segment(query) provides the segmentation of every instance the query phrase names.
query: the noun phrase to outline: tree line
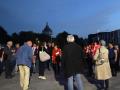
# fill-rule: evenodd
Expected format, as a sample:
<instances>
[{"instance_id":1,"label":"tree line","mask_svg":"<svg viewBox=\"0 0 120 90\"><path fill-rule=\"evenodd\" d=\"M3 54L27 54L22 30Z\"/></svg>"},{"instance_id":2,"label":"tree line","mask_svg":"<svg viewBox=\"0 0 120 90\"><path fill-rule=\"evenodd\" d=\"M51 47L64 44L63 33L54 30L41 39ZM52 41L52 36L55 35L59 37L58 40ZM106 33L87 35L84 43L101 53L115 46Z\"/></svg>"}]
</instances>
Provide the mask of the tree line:
<instances>
[{"instance_id":1,"label":"tree line","mask_svg":"<svg viewBox=\"0 0 120 90\"><path fill-rule=\"evenodd\" d=\"M28 41L28 39L33 41L34 43L38 44L42 42L55 42L59 44L61 48L62 47L68 42L66 42L66 38L69 33L65 31L59 33L55 36L53 37L46 35L42 33L38 33L31 31L22 31L18 33L14 32L12 35L9 35L5 29L1 26L0 27L0 44L6 44L7 41L11 40L15 43L14 44L18 43L23 44L27 39ZM86 44L86 40L81 37L77 36L79 35L74 35L76 42L77 43L82 46L84 46Z\"/></svg>"}]
</instances>

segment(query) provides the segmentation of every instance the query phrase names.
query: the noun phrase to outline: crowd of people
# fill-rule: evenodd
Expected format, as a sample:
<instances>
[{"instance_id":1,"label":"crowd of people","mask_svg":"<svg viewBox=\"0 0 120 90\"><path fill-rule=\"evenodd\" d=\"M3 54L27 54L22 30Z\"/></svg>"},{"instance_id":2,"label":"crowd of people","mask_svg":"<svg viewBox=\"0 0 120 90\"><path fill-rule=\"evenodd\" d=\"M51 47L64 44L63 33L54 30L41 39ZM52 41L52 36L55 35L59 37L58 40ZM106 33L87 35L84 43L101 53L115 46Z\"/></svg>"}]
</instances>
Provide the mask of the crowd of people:
<instances>
[{"instance_id":1,"label":"crowd of people","mask_svg":"<svg viewBox=\"0 0 120 90\"><path fill-rule=\"evenodd\" d=\"M12 41L8 41L5 47L0 46L0 76L4 71L5 73L5 78L8 79L12 79L15 75L15 73L19 72L20 74L20 84L23 89L23 90L27 90L29 85L29 79L32 74L37 73L39 74L38 78L41 79L45 80L47 79L45 75L44 76L45 69L48 69L49 72L52 68L53 70L55 75L59 75L60 74L61 64L61 56L62 52L58 44L53 42L47 42L49 43L43 42L38 45L34 43L30 40L27 40L21 47L19 43L15 44L15 47L13 47L13 43ZM45 52L50 56L49 60L44 61L40 60L40 53L41 51Z\"/></svg>"},{"instance_id":2,"label":"crowd of people","mask_svg":"<svg viewBox=\"0 0 120 90\"><path fill-rule=\"evenodd\" d=\"M86 57L86 62L88 70L88 71L87 75L91 77L93 77L97 79L98 79L100 85L98 87L103 89L101 90L108 90L109 86L109 79L112 77L116 77L118 72L120 71L120 59L119 46L113 43L108 43L108 45L105 44L107 43L103 40L99 41L101 42L95 42L91 44L86 46L85 48L84 46L85 57L86 55L85 59Z\"/></svg>"},{"instance_id":3,"label":"crowd of people","mask_svg":"<svg viewBox=\"0 0 120 90\"><path fill-rule=\"evenodd\" d=\"M19 43L17 43L13 48L13 43L12 41L8 41L5 47L0 46L0 76L4 71L5 75L5 79L11 79L16 75L14 74L19 72L20 76L20 85L22 89L23 90L28 90L29 86L30 76L35 73L38 73L38 79L46 80L45 72L46 68L49 71L53 70L55 76L60 76L61 74L59 73L64 73L64 75L67 80L67 84L68 90L74 90L74 81L76 81L77 85L77 90L84 90L83 85L83 83L81 79L81 74L83 70L80 69L87 69L87 76L96 79L98 82L98 86L96 87L100 90L108 90L109 88L109 80L112 76L116 77L118 72L120 71L120 63L119 58L120 60L119 46L109 42L108 47L104 40L98 41L100 42L95 42L86 46L82 48L77 44L75 43L75 39L73 35L68 35L66 39L67 43L63 48L60 48L59 44L55 42L43 42L39 45L34 43L30 40L27 40L21 47ZM41 54L47 54L46 58L43 57L43 61L42 58ZM84 68L80 66L84 61Z\"/></svg>"}]
</instances>

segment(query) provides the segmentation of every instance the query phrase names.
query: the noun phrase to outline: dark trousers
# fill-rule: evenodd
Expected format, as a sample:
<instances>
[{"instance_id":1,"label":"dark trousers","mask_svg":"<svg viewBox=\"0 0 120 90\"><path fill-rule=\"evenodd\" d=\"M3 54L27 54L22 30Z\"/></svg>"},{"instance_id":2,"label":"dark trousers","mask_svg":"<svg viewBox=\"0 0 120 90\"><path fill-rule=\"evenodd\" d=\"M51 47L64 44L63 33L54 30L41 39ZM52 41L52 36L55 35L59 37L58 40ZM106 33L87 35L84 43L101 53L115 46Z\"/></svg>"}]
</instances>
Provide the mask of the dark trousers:
<instances>
[{"instance_id":1,"label":"dark trousers","mask_svg":"<svg viewBox=\"0 0 120 90\"><path fill-rule=\"evenodd\" d=\"M53 63L52 64L53 69L54 71L55 76L56 75L60 74L60 56L57 56L55 61L57 62Z\"/></svg>"},{"instance_id":2,"label":"dark trousers","mask_svg":"<svg viewBox=\"0 0 120 90\"><path fill-rule=\"evenodd\" d=\"M99 90L102 89L107 90L109 87L109 80L108 79L106 80L99 80L99 86L100 84Z\"/></svg>"},{"instance_id":3,"label":"dark trousers","mask_svg":"<svg viewBox=\"0 0 120 90\"><path fill-rule=\"evenodd\" d=\"M60 67L59 63L55 63L57 64L53 64L53 68L55 75L60 73Z\"/></svg>"},{"instance_id":4,"label":"dark trousers","mask_svg":"<svg viewBox=\"0 0 120 90\"><path fill-rule=\"evenodd\" d=\"M87 58L86 62L87 60L88 72L88 76L92 77L94 75L93 72L93 64L92 60L93 62L92 58Z\"/></svg>"},{"instance_id":5,"label":"dark trousers","mask_svg":"<svg viewBox=\"0 0 120 90\"><path fill-rule=\"evenodd\" d=\"M14 59L10 61L11 65L10 63L11 67L11 73L14 72L15 74L15 72L16 60Z\"/></svg>"},{"instance_id":6,"label":"dark trousers","mask_svg":"<svg viewBox=\"0 0 120 90\"><path fill-rule=\"evenodd\" d=\"M13 71L12 65L10 60L5 60L4 65L5 63L5 77L8 78L6 77L11 77L12 75L12 69Z\"/></svg>"},{"instance_id":7,"label":"dark trousers","mask_svg":"<svg viewBox=\"0 0 120 90\"><path fill-rule=\"evenodd\" d=\"M36 73L36 64L34 63L32 63L32 65L30 69L30 76L32 76L32 73Z\"/></svg>"},{"instance_id":8,"label":"dark trousers","mask_svg":"<svg viewBox=\"0 0 120 90\"><path fill-rule=\"evenodd\" d=\"M45 67L45 63L47 62L41 62L39 59L39 76L44 76Z\"/></svg>"},{"instance_id":9,"label":"dark trousers","mask_svg":"<svg viewBox=\"0 0 120 90\"><path fill-rule=\"evenodd\" d=\"M115 64L117 64L115 66L117 67L115 67L117 71L120 71L119 60L117 60Z\"/></svg>"},{"instance_id":10,"label":"dark trousers","mask_svg":"<svg viewBox=\"0 0 120 90\"><path fill-rule=\"evenodd\" d=\"M46 61L47 65L47 69L50 70L50 64L51 58L50 60Z\"/></svg>"},{"instance_id":11,"label":"dark trousers","mask_svg":"<svg viewBox=\"0 0 120 90\"><path fill-rule=\"evenodd\" d=\"M2 74L3 70L3 62L0 61L0 76Z\"/></svg>"},{"instance_id":12,"label":"dark trousers","mask_svg":"<svg viewBox=\"0 0 120 90\"><path fill-rule=\"evenodd\" d=\"M117 76L117 72L116 63L110 63L111 70L112 74L112 76Z\"/></svg>"}]
</instances>

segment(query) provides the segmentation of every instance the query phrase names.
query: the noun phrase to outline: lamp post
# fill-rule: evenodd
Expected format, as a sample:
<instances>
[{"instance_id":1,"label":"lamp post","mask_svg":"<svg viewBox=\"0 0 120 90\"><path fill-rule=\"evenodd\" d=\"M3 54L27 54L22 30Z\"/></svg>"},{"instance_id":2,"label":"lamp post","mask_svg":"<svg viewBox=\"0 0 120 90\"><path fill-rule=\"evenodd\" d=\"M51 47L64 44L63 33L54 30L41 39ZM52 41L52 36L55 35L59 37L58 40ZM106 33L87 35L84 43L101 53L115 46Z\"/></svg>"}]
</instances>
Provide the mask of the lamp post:
<instances>
[{"instance_id":1,"label":"lamp post","mask_svg":"<svg viewBox=\"0 0 120 90\"><path fill-rule=\"evenodd\" d=\"M99 42L99 32L101 31L97 30L97 39Z\"/></svg>"}]
</instances>

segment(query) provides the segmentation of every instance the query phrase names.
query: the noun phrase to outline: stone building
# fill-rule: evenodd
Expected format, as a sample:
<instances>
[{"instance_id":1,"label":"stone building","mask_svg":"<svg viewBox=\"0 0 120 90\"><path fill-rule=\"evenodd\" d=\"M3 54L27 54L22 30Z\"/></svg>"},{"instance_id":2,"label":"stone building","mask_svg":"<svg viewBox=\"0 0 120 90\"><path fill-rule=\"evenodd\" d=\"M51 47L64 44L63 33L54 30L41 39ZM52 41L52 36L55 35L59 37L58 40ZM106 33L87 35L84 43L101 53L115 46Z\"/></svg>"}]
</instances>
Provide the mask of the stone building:
<instances>
[{"instance_id":1,"label":"stone building","mask_svg":"<svg viewBox=\"0 0 120 90\"><path fill-rule=\"evenodd\" d=\"M106 41L107 43L111 42L117 44L119 44L120 46L120 29L118 30L117 30L109 32L101 32L94 34L92 34L88 35L88 40L91 42L98 41L102 39Z\"/></svg>"}]
</instances>

